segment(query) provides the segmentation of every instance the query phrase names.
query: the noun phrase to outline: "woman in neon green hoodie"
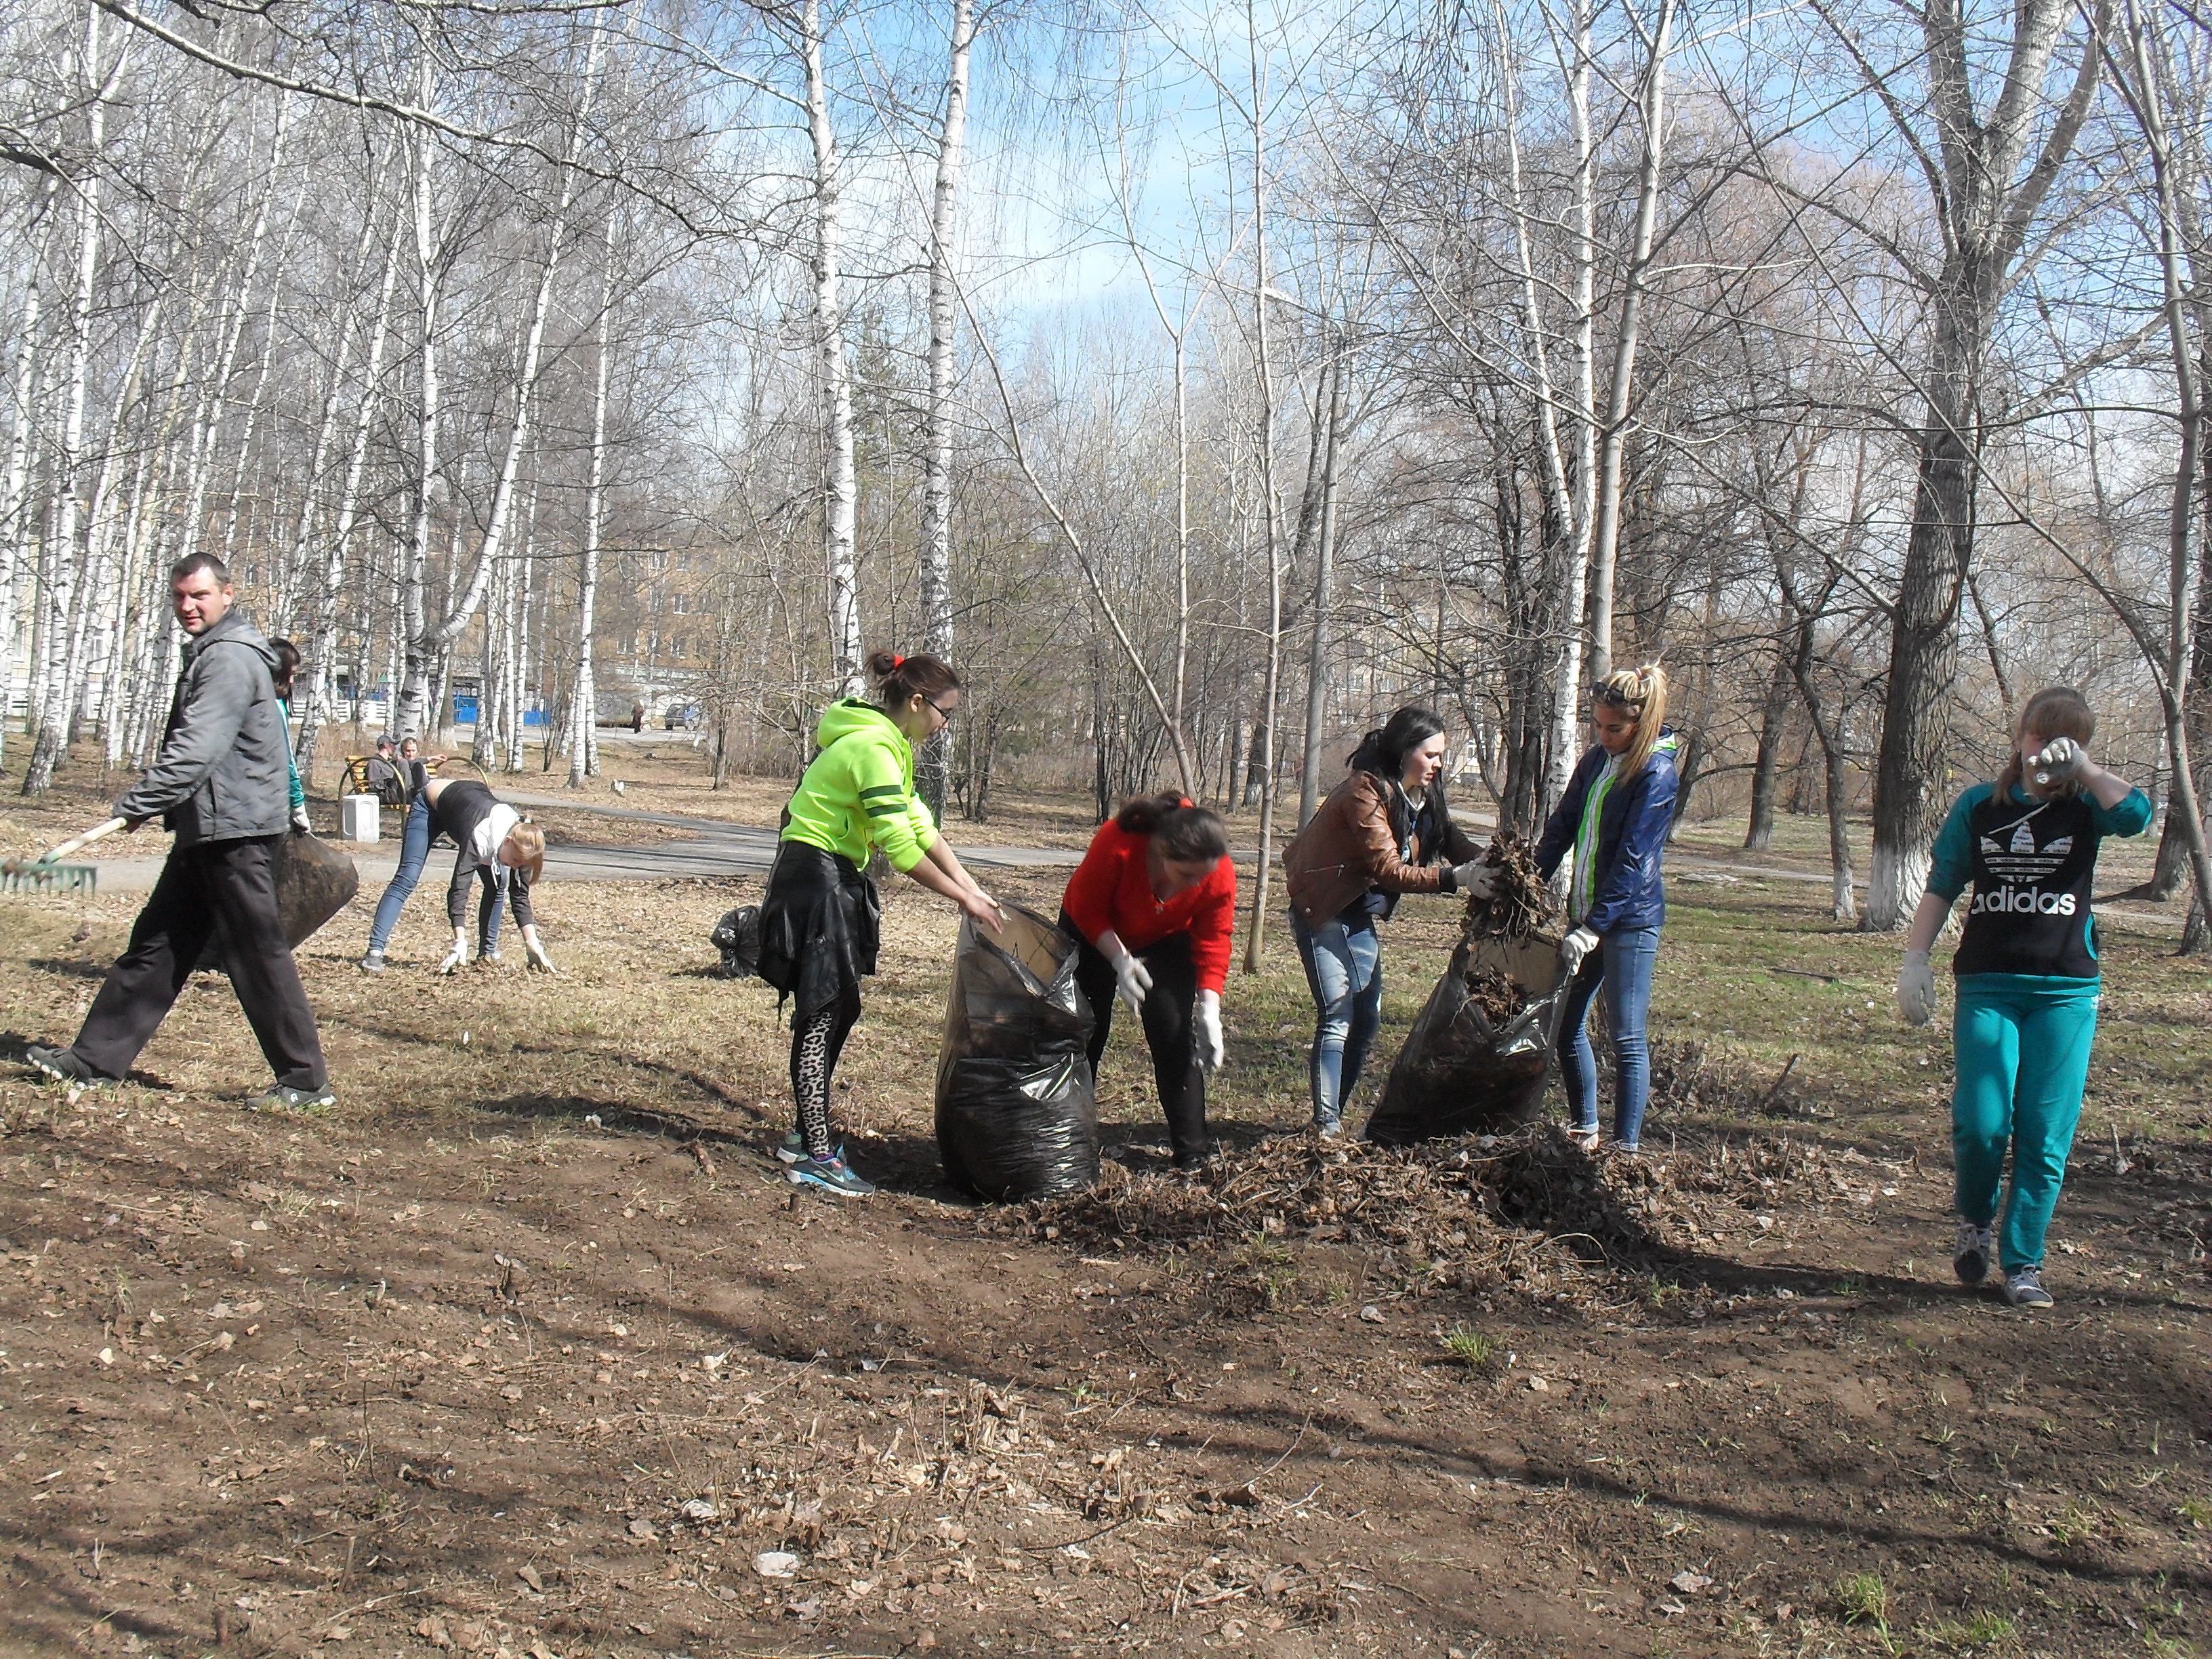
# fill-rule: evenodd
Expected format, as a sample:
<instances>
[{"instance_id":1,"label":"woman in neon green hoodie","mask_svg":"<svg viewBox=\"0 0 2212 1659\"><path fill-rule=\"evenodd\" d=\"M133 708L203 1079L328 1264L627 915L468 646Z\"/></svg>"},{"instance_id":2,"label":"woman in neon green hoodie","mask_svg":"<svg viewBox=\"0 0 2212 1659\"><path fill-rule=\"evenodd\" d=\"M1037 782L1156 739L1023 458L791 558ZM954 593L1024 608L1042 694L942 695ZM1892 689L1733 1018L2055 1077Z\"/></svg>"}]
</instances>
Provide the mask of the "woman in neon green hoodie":
<instances>
[{"instance_id":1,"label":"woman in neon green hoodie","mask_svg":"<svg viewBox=\"0 0 2212 1659\"><path fill-rule=\"evenodd\" d=\"M819 750L787 807L781 842L761 909L760 976L795 1000L790 1067L798 1127L781 1151L790 1180L843 1196L866 1196L876 1189L850 1169L830 1133L830 1081L840 1054L860 1010L860 979L875 971L880 909L876 888L863 872L872 851L880 850L892 866L997 933L1003 924L999 908L963 869L914 791L914 745L943 730L957 708L961 683L951 666L935 656L877 651L866 665L879 702L843 699L825 710L815 734Z\"/></svg>"}]
</instances>

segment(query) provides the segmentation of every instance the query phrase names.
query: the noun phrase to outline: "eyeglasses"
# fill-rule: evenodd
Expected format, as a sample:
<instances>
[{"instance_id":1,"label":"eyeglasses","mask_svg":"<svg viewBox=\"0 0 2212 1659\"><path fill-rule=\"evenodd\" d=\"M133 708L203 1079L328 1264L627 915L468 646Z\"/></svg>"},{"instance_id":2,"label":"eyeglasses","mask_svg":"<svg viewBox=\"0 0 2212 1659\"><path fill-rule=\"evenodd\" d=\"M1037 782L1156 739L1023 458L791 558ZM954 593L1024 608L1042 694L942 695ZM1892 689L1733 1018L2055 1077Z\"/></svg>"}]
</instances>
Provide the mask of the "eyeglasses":
<instances>
[{"instance_id":1,"label":"eyeglasses","mask_svg":"<svg viewBox=\"0 0 2212 1659\"><path fill-rule=\"evenodd\" d=\"M926 705L935 712L944 726L949 726L953 720L955 710L948 708L933 699L925 698Z\"/></svg>"}]
</instances>

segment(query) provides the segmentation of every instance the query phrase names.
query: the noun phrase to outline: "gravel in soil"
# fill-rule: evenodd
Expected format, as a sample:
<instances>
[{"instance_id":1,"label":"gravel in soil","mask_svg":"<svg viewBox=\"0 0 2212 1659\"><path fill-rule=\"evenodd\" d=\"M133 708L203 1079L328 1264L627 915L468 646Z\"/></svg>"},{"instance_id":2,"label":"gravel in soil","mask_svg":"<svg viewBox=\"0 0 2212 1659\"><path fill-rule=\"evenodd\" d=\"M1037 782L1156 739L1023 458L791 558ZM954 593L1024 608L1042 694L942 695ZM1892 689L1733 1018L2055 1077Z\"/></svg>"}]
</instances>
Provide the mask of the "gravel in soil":
<instances>
[{"instance_id":1,"label":"gravel in soil","mask_svg":"<svg viewBox=\"0 0 2212 1659\"><path fill-rule=\"evenodd\" d=\"M2110 1147L2086 1134L2055 1238L2056 1315L2028 1318L1949 1284L1945 1128L1919 1076L1864 1115L1846 1036L1814 1042L1814 980L1759 988L1808 1058L1788 1072L1686 1018L1735 962L1712 928L1802 927L1771 899L1726 895L1672 929L1645 1157L1592 1162L1553 1131L1389 1152L1297 1134L1306 993L1286 951L1226 999L1232 1057L1212 1099L1225 1157L1194 1179L1170 1173L1140 1048L1120 1033L1104 1067L1110 1174L1096 1192L1038 1208L975 1209L939 1182L929 1092L952 921L929 900L889 893L883 969L840 1074L847 1148L884 1195L842 1207L781 1178L785 1035L765 988L715 980L706 933L743 883L550 889L540 908L562 976L489 969L435 978L443 916L418 899L380 978L354 972L369 894L303 955L342 1099L323 1117L245 1115L260 1065L223 981L197 980L126 1086L71 1096L25 1077L0 1084L1 1498L11 1651L574 1655L1242 1652L1274 1656L2188 1652L2206 1636L2212 1414L2205 1388L2207 1186L2203 1087L2124 1054L2104 1083L2145 1115ZM128 900L38 898L0 909L10 1040L65 1040L130 925ZM2116 945L2108 968L2141 1048L2202 1017L2202 977ZM1414 912L1391 932L1395 982L1425 988L1442 968L1456 918ZM1058 882L1009 877L1011 896L1047 907Z\"/></svg>"}]
</instances>

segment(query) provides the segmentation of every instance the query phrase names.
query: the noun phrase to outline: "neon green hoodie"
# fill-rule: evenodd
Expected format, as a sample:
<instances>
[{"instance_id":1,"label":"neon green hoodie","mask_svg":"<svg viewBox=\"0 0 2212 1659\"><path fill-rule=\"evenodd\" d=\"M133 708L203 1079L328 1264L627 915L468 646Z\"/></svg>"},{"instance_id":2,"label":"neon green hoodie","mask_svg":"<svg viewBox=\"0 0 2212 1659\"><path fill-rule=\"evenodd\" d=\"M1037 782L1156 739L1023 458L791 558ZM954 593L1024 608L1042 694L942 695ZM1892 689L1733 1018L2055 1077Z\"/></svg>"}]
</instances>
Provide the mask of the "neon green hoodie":
<instances>
[{"instance_id":1,"label":"neon green hoodie","mask_svg":"<svg viewBox=\"0 0 2212 1659\"><path fill-rule=\"evenodd\" d=\"M788 805L781 840L797 841L847 858L857 866L866 863L872 848L880 848L895 869L905 873L921 862L939 834L927 805L913 796L914 754L908 739L878 707L850 697L830 706L822 716L815 736L820 752L805 774Z\"/></svg>"}]
</instances>

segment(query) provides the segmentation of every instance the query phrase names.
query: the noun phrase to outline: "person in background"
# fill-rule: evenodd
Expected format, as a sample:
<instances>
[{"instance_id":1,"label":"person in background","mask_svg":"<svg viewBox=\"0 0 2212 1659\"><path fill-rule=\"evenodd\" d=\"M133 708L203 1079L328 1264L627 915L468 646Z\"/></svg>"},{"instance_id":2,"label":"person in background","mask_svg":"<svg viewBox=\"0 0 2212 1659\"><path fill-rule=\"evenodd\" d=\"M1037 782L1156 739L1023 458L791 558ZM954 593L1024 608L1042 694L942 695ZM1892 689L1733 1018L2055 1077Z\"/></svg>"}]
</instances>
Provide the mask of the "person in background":
<instances>
[{"instance_id":1,"label":"person in background","mask_svg":"<svg viewBox=\"0 0 2212 1659\"><path fill-rule=\"evenodd\" d=\"M1220 1002L1231 951L1237 884L1224 828L1219 817L1171 793L1125 802L1115 817L1101 826L1066 888L1060 927L1082 942L1075 978L1096 1014L1088 1053L1095 1075L1108 1042L1116 997L1142 1020L1176 1167L1195 1168L1211 1154L1206 1126L1204 1073L1218 1069L1224 1058Z\"/></svg>"},{"instance_id":2,"label":"person in background","mask_svg":"<svg viewBox=\"0 0 2212 1659\"><path fill-rule=\"evenodd\" d=\"M377 785L376 768L380 762L390 771L396 792L404 804L399 860L393 877L378 903L366 952L357 965L362 971L374 974L385 970L387 943L425 866L435 831L434 817L426 794L433 772L448 758L443 754L422 757L416 738L410 733L400 742L394 755L387 735L379 737L379 759L371 763L371 781Z\"/></svg>"},{"instance_id":3,"label":"person in background","mask_svg":"<svg viewBox=\"0 0 2212 1659\"><path fill-rule=\"evenodd\" d=\"M1929 953L1956 901L1970 883L1975 892L1955 955L1954 1129L1957 1279L1971 1289L2001 1270L2006 1297L2015 1307L2049 1309L2055 1301L2040 1278L2047 1228L2059 1195L2081 1111L2095 1031L2101 979L2091 893L2102 838L2142 835L2154 816L2147 795L2091 758L2095 717L2081 693L2065 687L2041 690L2021 709L2010 752L1996 781L1971 787L1955 802L1937 836L1929 879L1908 933L1898 990L1901 1014L1915 1026L1932 1018L1937 998ZM1992 1239L2008 1151L2012 1166L2000 1238Z\"/></svg>"},{"instance_id":4,"label":"person in background","mask_svg":"<svg viewBox=\"0 0 2212 1659\"><path fill-rule=\"evenodd\" d=\"M295 644L288 639L279 638L270 642L277 661L272 673L272 684L286 728L286 761L289 782L290 821L292 828L301 833L312 833L312 825L307 813L305 795L289 735L293 683L302 656Z\"/></svg>"},{"instance_id":5,"label":"person in background","mask_svg":"<svg viewBox=\"0 0 2212 1659\"><path fill-rule=\"evenodd\" d=\"M458 850L447 891L447 914L453 932L451 947L437 970L450 975L469 961L466 927L470 891L480 880L484 890L478 908L478 961L496 960L495 921L502 895L507 899L524 939L528 967L550 973L556 969L537 933L530 887L542 874L545 845L543 832L512 806L497 799L489 785L476 781L428 778L421 793L431 813L434 833L448 836Z\"/></svg>"},{"instance_id":6,"label":"person in background","mask_svg":"<svg viewBox=\"0 0 2212 1659\"><path fill-rule=\"evenodd\" d=\"M170 569L172 608L187 642L161 750L153 765L114 807L133 832L159 815L174 839L154 890L134 925L128 946L110 969L70 1048L29 1047L25 1058L43 1074L75 1085L94 1085L121 1079L182 992L210 938L221 933L229 981L273 1073L273 1085L246 1102L250 1109L312 1109L334 1104L315 1021L278 915L274 881L274 854L291 819L286 783L287 736L271 678L276 653L235 603L231 575L220 560L203 552L179 559Z\"/></svg>"},{"instance_id":7,"label":"person in background","mask_svg":"<svg viewBox=\"0 0 2212 1659\"><path fill-rule=\"evenodd\" d=\"M1535 848L1534 863L1547 878L1571 853L1565 937L1560 953L1569 987L1559 1016L1559 1054L1563 1085L1573 1117L1570 1133L1587 1152L1599 1144L1595 1059L1586 1028L1588 1011L1601 984L1617 1071L1613 1146L1626 1155L1637 1152L1649 1093L1648 1007L1657 948L1666 909L1661 862L1679 794L1674 735L1663 725L1668 689L1662 669L1655 664L1607 674L1592 692L1592 722L1596 741L1582 757Z\"/></svg>"},{"instance_id":8,"label":"person in background","mask_svg":"<svg viewBox=\"0 0 2212 1659\"><path fill-rule=\"evenodd\" d=\"M892 867L950 901L995 934L1004 927L1000 909L961 866L914 789L914 746L944 729L957 709L961 681L950 665L935 655L878 650L866 663L878 701L844 698L825 710L815 732L818 750L787 806L780 842L760 910L760 977L795 1000L789 1063L797 1127L779 1150L789 1180L843 1197L865 1197L877 1189L852 1169L832 1136L829 1103L836 1065L861 1008L860 979L876 971L881 900L864 866L878 849Z\"/></svg>"},{"instance_id":9,"label":"person in background","mask_svg":"<svg viewBox=\"0 0 2212 1659\"><path fill-rule=\"evenodd\" d=\"M1411 705L1396 709L1382 728L1368 732L1350 758L1348 775L1333 790L1284 854L1293 933L1316 1008L1316 1028L1309 1060L1313 1128L1325 1137L1340 1134L1342 1109L1353 1092L1379 1027L1382 986L1377 924L1391 916L1400 896L1407 893L1488 894L1493 877L1474 842L1453 823L1439 781L1448 743L1442 719L1427 708Z\"/></svg>"}]
</instances>

